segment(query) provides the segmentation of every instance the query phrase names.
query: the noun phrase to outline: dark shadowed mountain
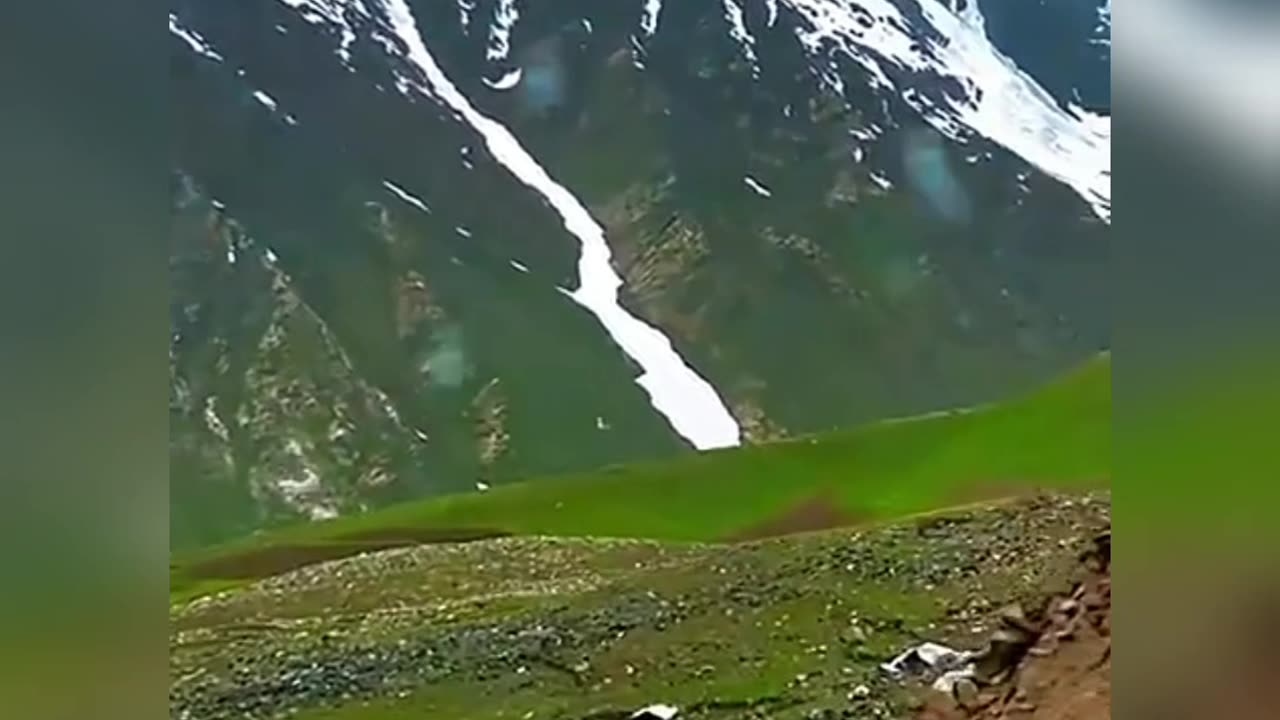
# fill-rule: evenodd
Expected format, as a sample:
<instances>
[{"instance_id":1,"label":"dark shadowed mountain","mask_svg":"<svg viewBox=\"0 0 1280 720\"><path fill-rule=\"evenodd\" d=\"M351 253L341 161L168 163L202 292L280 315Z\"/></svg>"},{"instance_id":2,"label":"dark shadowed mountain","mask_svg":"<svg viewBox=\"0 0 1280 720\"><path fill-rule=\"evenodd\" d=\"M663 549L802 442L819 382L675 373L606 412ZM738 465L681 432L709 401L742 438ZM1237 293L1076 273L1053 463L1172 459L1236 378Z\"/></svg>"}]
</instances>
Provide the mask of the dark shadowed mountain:
<instances>
[{"instance_id":1,"label":"dark shadowed mountain","mask_svg":"<svg viewBox=\"0 0 1280 720\"><path fill-rule=\"evenodd\" d=\"M875 419L987 402L1033 387L1108 345L1110 209L1110 3L905 0L499 0L171 0L169 20L173 137L170 342L171 543L180 548L215 541L298 517L324 518L420 496L472 490L518 479L803 434Z\"/></svg>"}]
</instances>

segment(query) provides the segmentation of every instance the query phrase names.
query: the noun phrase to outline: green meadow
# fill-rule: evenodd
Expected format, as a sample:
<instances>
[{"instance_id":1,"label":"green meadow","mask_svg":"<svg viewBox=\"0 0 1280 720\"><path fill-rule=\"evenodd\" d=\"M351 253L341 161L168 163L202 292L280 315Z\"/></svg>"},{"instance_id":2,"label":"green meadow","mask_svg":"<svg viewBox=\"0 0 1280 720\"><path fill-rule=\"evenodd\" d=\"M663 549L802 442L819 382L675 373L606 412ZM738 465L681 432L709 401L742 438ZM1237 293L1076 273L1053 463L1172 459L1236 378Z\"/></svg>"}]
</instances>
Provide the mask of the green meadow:
<instances>
[{"instance_id":1,"label":"green meadow","mask_svg":"<svg viewBox=\"0 0 1280 720\"><path fill-rule=\"evenodd\" d=\"M1086 490L1111 486L1111 361L1104 353L1033 393L985 406L871 424L849 430L755 446L685 456L674 460L603 468L590 472L503 485L488 491L436 497L332 521L289 527L176 557L171 564L171 601L180 601L312 562L397 545L508 535L635 538L711 542L768 534L771 527L786 527L791 514L797 529L803 530L804 514L820 508L824 524L872 524L969 503L997 500L1040 490Z\"/></svg>"}]
</instances>

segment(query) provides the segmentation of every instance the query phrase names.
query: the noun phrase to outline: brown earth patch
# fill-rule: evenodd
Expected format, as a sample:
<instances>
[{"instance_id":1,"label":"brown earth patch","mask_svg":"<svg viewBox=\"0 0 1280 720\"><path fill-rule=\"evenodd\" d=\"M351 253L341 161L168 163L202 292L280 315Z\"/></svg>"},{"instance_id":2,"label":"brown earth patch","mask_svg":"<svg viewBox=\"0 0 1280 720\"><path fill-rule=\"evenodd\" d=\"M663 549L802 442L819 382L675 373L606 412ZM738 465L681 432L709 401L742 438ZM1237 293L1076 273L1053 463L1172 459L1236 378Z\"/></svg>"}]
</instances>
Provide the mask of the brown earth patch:
<instances>
[{"instance_id":1,"label":"brown earth patch","mask_svg":"<svg viewBox=\"0 0 1280 720\"><path fill-rule=\"evenodd\" d=\"M735 533L725 539L729 542L745 542L799 533L816 531L860 524L868 519L846 511L826 492L805 501L774 517Z\"/></svg>"},{"instance_id":2,"label":"brown earth patch","mask_svg":"<svg viewBox=\"0 0 1280 720\"><path fill-rule=\"evenodd\" d=\"M917 718L921 720L1107 720L1111 717L1111 604L1110 533L1101 537L1095 551L1082 558L1088 573L1068 594L1053 594L1033 616L1034 622L1016 613L1012 627L1026 633L1029 643L1011 667L983 667L996 654L990 649L977 660L978 673L965 691L958 683L954 698L932 690ZM981 687L983 678L992 683Z\"/></svg>"},{"instance_id":3,"label":"brown earth patch","mask_svg":"<svg viewBox=\"0 0 1280 720\"><path fill-rule=\"evenodd\" d=\"M186 572L190 577L198 579L254 579L274 576L309 565L349 557L363 553L422 544L462 543L509 536L509 532L483 529L380 528L341 536L336 540L304 545L300 544L270 546L212 559L192 565Z\"/></svg>"}]
</instances>

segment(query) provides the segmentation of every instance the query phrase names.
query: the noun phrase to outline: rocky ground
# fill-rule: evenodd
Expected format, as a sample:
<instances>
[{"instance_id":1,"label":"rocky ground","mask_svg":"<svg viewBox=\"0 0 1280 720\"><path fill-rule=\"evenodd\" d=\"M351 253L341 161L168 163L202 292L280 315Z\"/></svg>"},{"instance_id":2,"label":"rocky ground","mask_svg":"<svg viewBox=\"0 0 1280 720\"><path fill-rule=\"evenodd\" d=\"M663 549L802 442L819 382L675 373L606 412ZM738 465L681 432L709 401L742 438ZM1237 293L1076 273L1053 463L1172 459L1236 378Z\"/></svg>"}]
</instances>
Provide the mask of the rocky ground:
<instances>
[{"instance_id":1,"label":"rocky ground","mask_svg":"<svg viewBox=\"0 0 1280 720\"><path fill-rule=\"evenodd\" d=\"M1110 626L1097 600L1110 592L1101 565L1081 566L1081 556L1098 557L1097 540L1110 526L1110 497L1045 496L933 515L882 527L843 529L730 545L677 545L634 541L513 538L397 549L315 565L229 593L203 598L172 610L170 716L190 720L285 717L375 720L407 718L626 719L637 708L659 702L680 708L679 719L764 718L778 719L1016 717L1015 710L1081 692L1074 680L1040 683L1037 667L1053 675L1059 662L1109 680L1109 661L1100 654ZM914 644L930 640L957 648L984 648L1009 635L1011 607L1024 608L1018 655L1003 657L1000 672L958 683L950 698L927 688L934 678L890 676L880 665ZM1040 714L1055 720L1098 715Z\"/></svg>"},{"instance_id":2,"label":"rocky ground","mask_svg":"<svg viewBox=\"0 0 1280 720\"><path fill-rule=\"evenodd\" d=\"M1082 555L1082 573L1067 592L1053 593L1029 614L1021 605L1010 605L1000 613L1001 626L981 652L971 677L959 680L951 687L950 698L934 692L919 715L919 720L959 720L966 717L991 720L1097 720L1111 717L1111 603L1110 532L1100 535L1093 546Z\"/></svg>"}]
</instances>

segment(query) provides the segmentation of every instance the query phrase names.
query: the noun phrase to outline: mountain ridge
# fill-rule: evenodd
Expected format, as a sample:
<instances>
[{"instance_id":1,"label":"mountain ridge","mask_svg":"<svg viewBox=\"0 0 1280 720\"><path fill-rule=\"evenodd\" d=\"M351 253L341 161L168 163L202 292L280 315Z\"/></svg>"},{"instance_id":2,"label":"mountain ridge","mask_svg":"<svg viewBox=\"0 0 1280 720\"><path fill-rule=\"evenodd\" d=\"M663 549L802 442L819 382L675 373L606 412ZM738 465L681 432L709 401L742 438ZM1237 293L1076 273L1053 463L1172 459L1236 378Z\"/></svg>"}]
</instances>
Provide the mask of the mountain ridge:
<instances>
[{"instance_id":1,"label":"mountain ridge","mask_svg":"<svg viewBox=\"0 0 1280 720\"><path fill-rule=\"evenodd\" d=\"M1075 113L1076 98L1051 96L998 49L1016 24L980 3L706 2L631 5L475 3L467 28L452 4L289 0L255 8L185 1L171 6L174 143L174 271L207 279L176 282L171 309L171 397L193 389L172 415L174 545L191 548L310 515L356 512L399 500L680 454L697 444L750 443L985 401L1030 389L1108 345L1106 300L1109 227L1085 176L1064 179L1060 165L1075 152L1086 169L1107 141L1101 108ZM345 402L371 406L351 463L329 457L329 428L252 422L252 408L271 402L251 388L262 319L276 303L266 279L238 289L207 277L233 277L269 250L316 331L347 358L339 377L305 364L302 349L275 350L274 372L294 379L306 405L332 405L336 382L367 387ZM1044 147L1008 149L989 124L1016 100L1017 119ZM1080 86L1091 101L1105 101L1090 64L1069 64L1044 87ZM1002 81L1019 92L992 105ZM1065 46L1103 50L1072 34ZM485 84L522 70L509 88ZM436 65L434 80L423 73L425 51Z\"/></svg>"}]
</instances>

